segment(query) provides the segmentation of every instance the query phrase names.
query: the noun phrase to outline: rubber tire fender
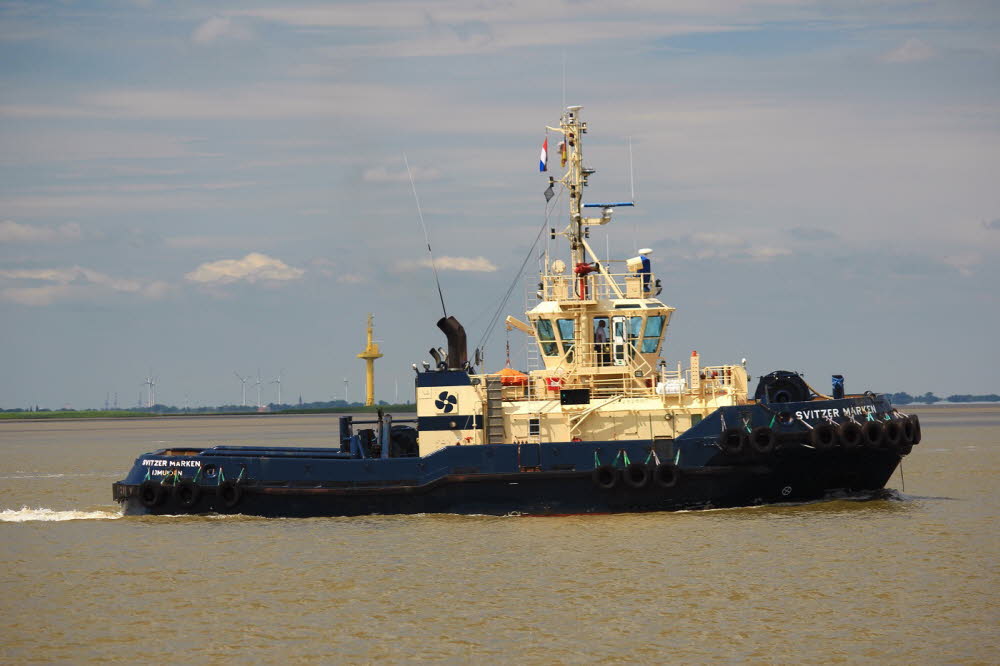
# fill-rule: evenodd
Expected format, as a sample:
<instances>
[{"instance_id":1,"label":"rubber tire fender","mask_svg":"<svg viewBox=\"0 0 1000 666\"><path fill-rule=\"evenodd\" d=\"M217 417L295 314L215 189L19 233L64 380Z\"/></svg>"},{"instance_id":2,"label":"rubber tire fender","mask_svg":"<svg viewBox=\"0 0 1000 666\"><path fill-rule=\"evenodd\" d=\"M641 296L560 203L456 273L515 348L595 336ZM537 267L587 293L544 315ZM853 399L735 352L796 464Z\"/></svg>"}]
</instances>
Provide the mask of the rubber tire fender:
<instances>
[{"instance_id":1,"label":"rubber tire fender","mask_svg":"<svg viewBox=\"0 0 1000 666\"><path fill-rule=\"evenodd\" d=\"M758 453L764 455L770 454L775 450L777 436L769 426L758 426L752 430L749 436L749 441L752 448Z\"/></svg>"},{"instance_id":2,"label":"rubber tire fender","mask_svg":"<svg viewBox=\"0 0 1000 666\"><path fill-rule=\"evenodd\" d=\"M824 423L814 427L810 434L810 440L812 445L819 450L828 450L834 447L838 443L837 430L831 423Z\"/></svg>"},{"instance_id":3,"label":"rubber tire fender","mask_svg":"<svg viewBox=\"0 0 1000 666\"><path fill-rule=\"evenodd\" d=\"M201 486L192 479L181 479L176 485L174 491L174 495L179 506L183 509L191 509L197 504L201 496L202 491Z\"/></svg>"},{"instance_id":4,"label":"rubber tire fender","mask_svg":"<svg viewBox=\"0 0 1000 666\"><path fill-rule=\"evenodd\" d=\"M237 506L241 501L243 493L242 488L235 481L223 481L217 488L217 494L221 502L226 509L231 509Z\"/></svg>"},{"instance_id":5,"label":"rubber tire fender","mask_svg":"<svg viewBox=\"0 0 1000 666\"><path fill-rule=\"evenodd\" d=\"M885 444L889 448L895 449L899 448L902 442L903 434L901 424L897 421L894 420L883 423Z\"/></svg>"},{"instance_id":6,"label":"rubber tire fender","mask_svg":"<svg viewBox=\"0 0 1000 666\"><path fill-rule=\"evenodd\" d=\"M863 442L864 438L864 434L861 426L856 423L848 421L840 425L838 435L838 437L843 447L847 449L857 449Z\"/></svg>"},{"instance_id":7,"label":"rubber tire fender","mask_svg":"<svg viewBox=\"0 0 1000 666\"><path fill-rule=\"evenodd\" d=\"M626 485L636 489L640 489L647 486L651 476L649 468L645 465L640 463L635 462L630 464L623 470L621 475Z\"/></svg>"},{"instance_id":8,"label":"rubber tire fender","mask_svg":"<svg viewBox=\"0 0 1000 666\"><path fill-rule=\"evenodd\" d=\"M680 469L674 463L666 462L657 466L654 471L653 476L654 482L662 488L671 488L675 486L679 480L681 475Z\"/></svg>"},{"instance_id":9,"label":"rubber tire fender","mask_svg":"<svg viewBox=\"0 0 1000 666\"><path fill-rule=\"evenodd\" d=\"M593 471L591 477L594 484L599 488L603 490L611 490L617 485L619 477L619 473L617 469L611 465L604 464L597 467Z\"/></svg>"},{"instance_id":10,"label":"rubber tire fender","mask_svg":"<svg viewBox=\"0 0 1000 666\"><path fill-rule=\"evenodd\" d=\"M880 421L866 421L862 427L865 443L869 448L878 449L883 447L884 433L884 429Z\"/></svg>"},{"instance_id":11,"label":"rubber tire fender","mask_svg":"<svg viewBox=\"0 0 1000 666\"><path fill-rule=\"evenodd\" d=\"M744 429L738 428L728 428L719 435L718 443L724 452L731 455L741 455L747 446L747 434Z\"/></svg>"},{"instance_id":12,"label":"rubber tire fender","mask_svg":"<svg viewBox=\"0 0 1000 666\"><path fill-rule=\"evenodd\" d=\"M914 424L911 418L907 417L901 421L902 433L902 444L912 446L916 429Z\"/></svg>"},{"instance_id":13,"label":"rubber tire fender","mask_svg":"<svg viewBox=\"0 0 1000 666\"><path fill-rule=\"evenodd\" d=\"M913 422L914 428L914 433L912 443L914 446L920 443L922 436L920 423L919 418L916 414L913 414L908 417Z\"/></svg>"},{"instance_id":14,"label":"rubber tire fender","mask_svg":"<svg viewBox=\"0 0 1000 666\"><path fill-rule=\"evenodd\" d=\"M145 507L150 508L156 507L162 503L165 497L165 488L157 481L147 480L142 482L139 487L138 496L140 501Z\"/></svg>"}]
</instances>

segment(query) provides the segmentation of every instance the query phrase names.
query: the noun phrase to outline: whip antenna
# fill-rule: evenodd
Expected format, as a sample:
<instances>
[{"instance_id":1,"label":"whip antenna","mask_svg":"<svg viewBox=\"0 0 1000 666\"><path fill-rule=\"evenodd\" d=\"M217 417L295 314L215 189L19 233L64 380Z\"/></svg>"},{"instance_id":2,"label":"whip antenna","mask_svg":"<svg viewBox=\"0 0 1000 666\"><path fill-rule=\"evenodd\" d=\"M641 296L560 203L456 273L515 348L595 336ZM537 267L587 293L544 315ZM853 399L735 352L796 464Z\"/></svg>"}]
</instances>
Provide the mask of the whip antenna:
<instances>
[{"instance_id":1,"label":"whip antenna","mask_svg":"<svg viewBox=\"0 0 1000 666\"><path fill-rule=\"evenodd\" d=\"M447 318L447 314L442 291L427 230L422 213L413 177L405 153L403 153L404 162L411 185L411 188L415 199L418 215L430 258L431 265L434 275L444 317Z\"/></svg>"},{"instance_id":2,"label":"whip antenna","mask_svg":"<svg viewBox=\"0 0 1000 666\"><path fill-rule=\"evenodd\" d=\"M629 170L630 188L630 201L635 204L634 174L633 163L632 143L631 135L628 138Z\"/></svg>"}]
</instances>

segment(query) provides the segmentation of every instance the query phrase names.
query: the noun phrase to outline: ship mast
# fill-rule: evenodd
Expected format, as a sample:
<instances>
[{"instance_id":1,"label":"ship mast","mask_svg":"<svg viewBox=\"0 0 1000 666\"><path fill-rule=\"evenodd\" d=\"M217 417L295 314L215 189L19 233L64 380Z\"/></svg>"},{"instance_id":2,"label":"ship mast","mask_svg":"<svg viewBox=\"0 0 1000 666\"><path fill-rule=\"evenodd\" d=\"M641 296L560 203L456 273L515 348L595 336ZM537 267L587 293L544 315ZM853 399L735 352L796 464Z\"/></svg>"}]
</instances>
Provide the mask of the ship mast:
<instances>
[{"instance_id":1,"label":"ship mast","mask_svg":"<svg viewBox=\"0 0 1000 666\"><path fill-rule=\"evenodd\" d=\"M569 241L571 253L571 269L585 262L585 250L583 242L584 232L584 221L582 215L582 189L586 186L588 174L593 172L584 169L582 151L582 134L587 131L586 123L579 120L580 106L569 106L560 118L560 128L546 128L563 134L567 156L567 170L560 181L569 191L570 220L567 226L560 234L565 236Z\"/></svg>"},{"instance_id":2,"label":"ship mast","mask_svg":"<svg viewBox=\"0 0 1000 666\"><path fill-rule=\"evenodd\" d=\"M583 190L588 184L588 179L596 170L583 166L582 135L587 133L587 123L580 120L579 112L582 106L568 106L562 116L559 127L549 127L545 129L563 134L566 156L564 165L567 169L562 178L557 181L569 191L570 222L559 234L568 238L571 252L571 271L580 279L581 288L574 291L574 298L583 300L587 297L582 285L587 274L598 271L609 281L612 291L621 296L620 290L585 240L590 235L585 227L609 224L616 206L634 206L633 202L603 203L582 203ZM584 208L595 208L603 210L600 217L583 217ZM588 253L594 263L588 263Z\"/></svg>"},{"instance_id":3,"label":"ship mast","mask_svg":"<svg viewBox=\"0 0 1000 666\"><path fill-rule=\"evenodd\" d=\"M369 312L367 323L367 344L365 348L357 357L364 360L366 364L366 397L365 406L374 406L374 361L384 355L380 353L378 344L373 341L373 315Z\"/></svg>"}]
</instances>

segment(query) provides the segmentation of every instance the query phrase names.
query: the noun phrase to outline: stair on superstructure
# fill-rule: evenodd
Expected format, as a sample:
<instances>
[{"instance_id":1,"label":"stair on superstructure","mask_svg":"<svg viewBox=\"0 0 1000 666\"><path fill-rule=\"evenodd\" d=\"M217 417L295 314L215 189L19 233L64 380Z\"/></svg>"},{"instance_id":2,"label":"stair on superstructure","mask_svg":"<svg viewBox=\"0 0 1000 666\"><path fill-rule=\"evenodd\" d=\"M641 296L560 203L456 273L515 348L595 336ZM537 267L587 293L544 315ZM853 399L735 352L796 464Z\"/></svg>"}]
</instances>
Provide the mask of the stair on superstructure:
<instances>
[{"instance_id":1,"label":"stair on superstructure","mask_svg":"<svg viewBox=\"0 0 1000 666\"><path fill-rule=\"evenodd\" d=\"M486 432L487 444L491 445L504 443L504 422L502 388L502 379L498 376L486 376L486 395L487 399L486 420Z\"/></svg>"}]
</instances>

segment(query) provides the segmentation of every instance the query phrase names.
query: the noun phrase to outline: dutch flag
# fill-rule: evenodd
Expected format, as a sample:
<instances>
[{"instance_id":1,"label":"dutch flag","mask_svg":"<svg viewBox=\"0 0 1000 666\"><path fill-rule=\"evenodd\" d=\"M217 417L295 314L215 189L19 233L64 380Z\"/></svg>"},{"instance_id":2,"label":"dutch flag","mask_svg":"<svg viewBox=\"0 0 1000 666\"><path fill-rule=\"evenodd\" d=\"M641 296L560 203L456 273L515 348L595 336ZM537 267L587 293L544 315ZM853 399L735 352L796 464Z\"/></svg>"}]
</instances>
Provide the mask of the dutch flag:
<instances>
[{"instance_id":1,"label":"dutch flag","mask_svg":"<svg viewBox=\"0 0 1000 666\"><path fill-rule=\"evenodd\" d=\"M543 172L547 171L547 152L548 154L547 146L548 142L546 137L544 141L541 149L539 167L539 171Z\"/></svg>"}]
</instances>

